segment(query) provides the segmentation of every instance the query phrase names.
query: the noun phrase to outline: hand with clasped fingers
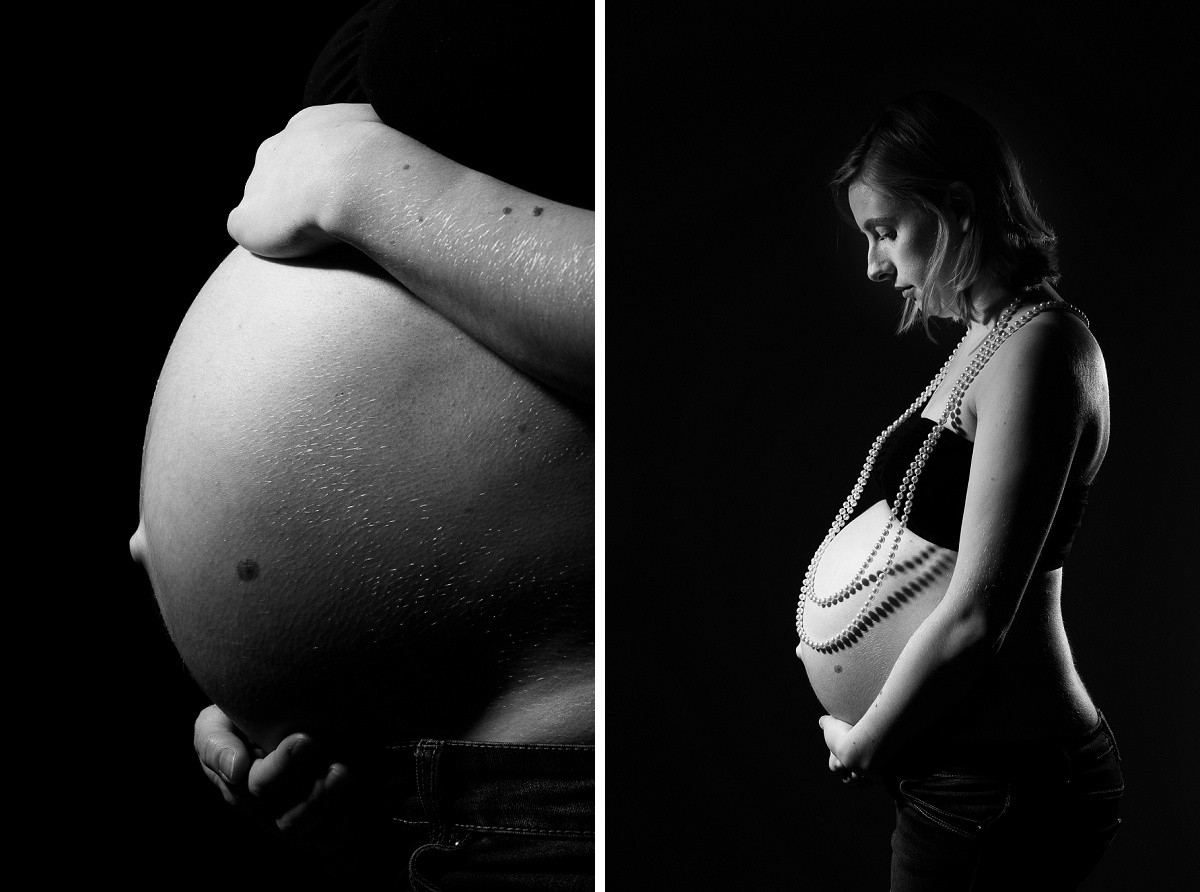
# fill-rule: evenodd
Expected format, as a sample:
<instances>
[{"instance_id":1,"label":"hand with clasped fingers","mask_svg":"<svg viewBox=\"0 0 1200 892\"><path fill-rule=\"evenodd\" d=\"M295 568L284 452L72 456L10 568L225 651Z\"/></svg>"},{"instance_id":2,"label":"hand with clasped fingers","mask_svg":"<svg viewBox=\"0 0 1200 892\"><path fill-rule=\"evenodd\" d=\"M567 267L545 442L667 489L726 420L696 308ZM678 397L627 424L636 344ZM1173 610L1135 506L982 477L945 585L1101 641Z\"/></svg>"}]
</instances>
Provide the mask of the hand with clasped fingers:
<instances>
[{"instance_id":1,"label":"hand with clasped fingers","mask_svg":"<svg viewBox=\"0 0 1200 892\"><path fill-rule=\"evenodd\" d=\"M245 186L242 201L228 214L227 229L237 242L256 255L273 258L297 258L313 254L341 242L333 233L343 211L343 191L356 157L367 150L373 137L400 136L382 123L369 104L346 104L306 107L291 118L284 129L262 142L256 153L255 164Z\"/></svg>"},{"instance_id":2,"label":"hand with clasped fingers","mask_svg":"<svg viewBox=\"0 0 1200 892\"><path fill-rule=\"evenodd\" d=\"M318 743L306 734L296 733L285 738L268 754L247 740L223 711L214 705L206 708L197 717L194 728L194 748L206 776L222 793L227 802L264 824L272 825L289 838L305 837L318 829L344 800L350 774L343 763L324 761Z\"/></svg>"},{"instance_id":3,"label":"hand with clasped fingers","mask_svg":"<svg viewBox=\"0 0 1200 892\"><path fill-rule=\"evenodd\" d=\"M844 783L861 780L871 782L877 779L874 773L859 769L852 750L848 750L847 739L854 726L830 715L820 717L818 723L824 735L825 744L829 751L828 768Z\"/></svg>"},{"instance_id":4,"label":"hand with clasped fingers","mask_svg":"<svg viewBox=\"0 0 1200 892\"><path fill-rule=\"evenodd\" d=\"M556 389L583 400L594 400L595 348L595 213L544 198L462 165L382 122L369 104L348 103L306 107L260 146L241 201L228 216L227 230L242 248L262 257L297 260L340 244L365 255L426 304L514 366Z\"/></svg>"},{"instance_id":5,"label":"hand with clasped fingers","mask_svg":"<svg viewBox=\"0 0 1200 892\"><path fill-rule=\"evenodd\" d=\"M329 762L318 741L303 733L290 734L269 754L248 741L224 712L214 704L201 711L194 725L194 747L204 772L231 805L246 813L270 832L278 832L288 841L301 844L332 881L347 888L389 888L394 881L389 822L380 823L369 809L363 809L366 784L340 761Z\"/></svg>"}]
</instances>

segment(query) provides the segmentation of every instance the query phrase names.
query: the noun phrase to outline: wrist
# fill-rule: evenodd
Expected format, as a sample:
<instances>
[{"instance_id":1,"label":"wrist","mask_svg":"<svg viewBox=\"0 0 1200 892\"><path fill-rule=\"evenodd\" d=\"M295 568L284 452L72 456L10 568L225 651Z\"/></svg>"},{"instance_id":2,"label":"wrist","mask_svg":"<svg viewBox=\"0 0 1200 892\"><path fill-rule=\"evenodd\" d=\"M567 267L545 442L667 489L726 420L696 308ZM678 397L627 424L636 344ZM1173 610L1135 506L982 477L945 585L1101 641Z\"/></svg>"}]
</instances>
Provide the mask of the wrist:
<instances>
[{"instance_id":1,"label":"wrist","mask_svg":"<svg viewBox=\"0 0 1200 892\"><path fill-rule=\"evenodd\" d=\"M860 775L865 775L872 769L874 761L873 754L865 739L861 733L855 734L856 726L842 740L838 750L834 755L850 770Z\"/></svg>"},{"instance_id":2,"label":"wrist","mask_svg":"<svg viewBox=\"0 0 1200 892\"><path fill-rule=\"evenodd\" d=\"M369 207L374 193L378 193L382 172L378 169L381 156L390 129L379 123L363 121L339 125L339 140L327 163L322 166L322 177L317 186L317 209L314 221L324 234L343 242L351 242L362 225L365 208Z\"/></svg>"},{"instance_id":3,"label":"wrist","mask_svg":"<svg viewBox=\"0 0 1200 892\"><path fill-rule=\"evenodd\" d=\"M378 122L360 122L332 167L318 224L328 235L362 250L393 248L414 236L423 224L454 202L463 183L473 171L454 162L404 134Z\"/></svg>"}]
</instances>

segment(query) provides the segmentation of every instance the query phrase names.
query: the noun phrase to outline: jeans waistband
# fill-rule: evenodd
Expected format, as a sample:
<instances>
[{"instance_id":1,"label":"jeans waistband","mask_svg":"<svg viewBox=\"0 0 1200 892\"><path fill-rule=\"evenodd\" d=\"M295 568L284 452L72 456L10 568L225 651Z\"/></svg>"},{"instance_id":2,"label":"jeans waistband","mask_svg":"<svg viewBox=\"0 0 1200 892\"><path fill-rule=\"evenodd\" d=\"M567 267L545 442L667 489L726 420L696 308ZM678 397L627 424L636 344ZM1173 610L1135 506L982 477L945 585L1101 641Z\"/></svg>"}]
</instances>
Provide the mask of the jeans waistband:
<instances>
[{"instance_id":1,"label":"jeans waistband","mask_svg":"<svg viewBox=\"0 0 1200 892\"><path fill-rule=\"evenodd\" d=\"M927 740L911 744L883 771L888 776L917 775L949 768L962 768L1028 776L1067 775L1091 754L1112 748L1120 761L1120 754L1110 727L1103 713L1098 713L1098 723L1089 731L1070 737L1022 741L985 740L936 742Z\"/></svg>"},{"instance_id":2,"label":"jeans waistband","mask_svg":"<svg viewBox=\"0 0 1200 892\"><path fill-rule=\"evenodd\" d=\"M519 744L427 739L386 748L384 758L383 806L393 820L414 824L515 833L551 834L562 837L592 836L594 832L594 800L595 746L576 744Z\"/></svg>"}]
</instances>

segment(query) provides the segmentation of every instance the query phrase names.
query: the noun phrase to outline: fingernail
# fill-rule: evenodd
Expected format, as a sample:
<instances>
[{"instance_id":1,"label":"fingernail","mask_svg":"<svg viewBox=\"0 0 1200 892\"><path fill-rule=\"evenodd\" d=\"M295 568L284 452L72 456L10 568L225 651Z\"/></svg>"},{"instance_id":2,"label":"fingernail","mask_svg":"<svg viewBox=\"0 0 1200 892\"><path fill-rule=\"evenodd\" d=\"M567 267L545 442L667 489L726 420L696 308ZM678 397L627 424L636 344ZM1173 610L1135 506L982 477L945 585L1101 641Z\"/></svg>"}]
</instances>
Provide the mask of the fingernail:
<instances>
[{"instance_id":1,"label":"fingernail","mask_svg":"<svg viewBox=\"0 0 1200 892\"><path fill-rule=\"evenodd\" d=\"M345 774L345 767L339 763L335 763L328 768L324 783L326 791L330 790L340 785L344 782Z\"/></svg>"},{"instance_id":2,"label":"fingernail","mask_svg":"<svg viewBox=\"0 0 1200 892\"><path fill-rule=\"evenodd\" d=\"M309 738L300 737L290 745L289 753L292 758L299 758L305 755L311 747Z\"/></svg>"},{"instance_id":3,"label":"fingernail","mask_svg":"<svg viewBox=\"0 0 1200 892\"><path fill-rule=\"evenodd\" d=\"M219 759L218 772L226 782L232 784L231 779L234 767L234 755L231 750L225 749L220 754Z\"/></svg>"}]
</instances>

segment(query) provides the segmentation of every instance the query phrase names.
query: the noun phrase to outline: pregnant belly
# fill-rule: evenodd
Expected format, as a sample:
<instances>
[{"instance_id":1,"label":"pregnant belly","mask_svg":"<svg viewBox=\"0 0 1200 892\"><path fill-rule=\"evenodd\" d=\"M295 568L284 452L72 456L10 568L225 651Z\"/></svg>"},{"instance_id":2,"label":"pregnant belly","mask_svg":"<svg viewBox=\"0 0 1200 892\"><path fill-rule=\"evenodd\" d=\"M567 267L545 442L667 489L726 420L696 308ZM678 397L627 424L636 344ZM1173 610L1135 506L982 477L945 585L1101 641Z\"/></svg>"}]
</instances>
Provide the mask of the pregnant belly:
<instances>
[{"instance_id":1,"label":"pregnant belly","mask_svg":"<svg viewBox=\"0 0 1200 892\"><path fill-rule=\"evenodd\" d=\"M874 700L909 638L945 595L955 563L956 552L938 546L906 531L897 551L893 565L867 611L870 624L851 644L827 653L815 650L802 643L797 648L816 696L831 716L855 724ZM814 576L815 593L823 599L853 582L855 589L849 598L826 608L807 602L803 621L808 635L819 643L836 635L853 621L873 590L871 576L883 568L884 558L876 558L864 573L860 573L866 558L874 547L889 517L889 508L881 500L853 520L830 543ZM880 553L886 554L895 535L894 527Z\"/></svg>"},{"instance_id":2,"label":"pregnant belly","mask_svg":"<svg viewBox=\"0 0 1200 892\"><path fill-rule=\"evenodd\" d=\"M593 434L590 409L565 401L500 361L392 281L366 266L271 262L236 249L199 293L175 337L155 391L143 456L141 522L133 543L150 575L167 629L196 682L264 747L297 729L362 741L463 735L501 691L544 669L537 660L568 660L590 647L593 609Z\"/></svg>"}]
</instances>

